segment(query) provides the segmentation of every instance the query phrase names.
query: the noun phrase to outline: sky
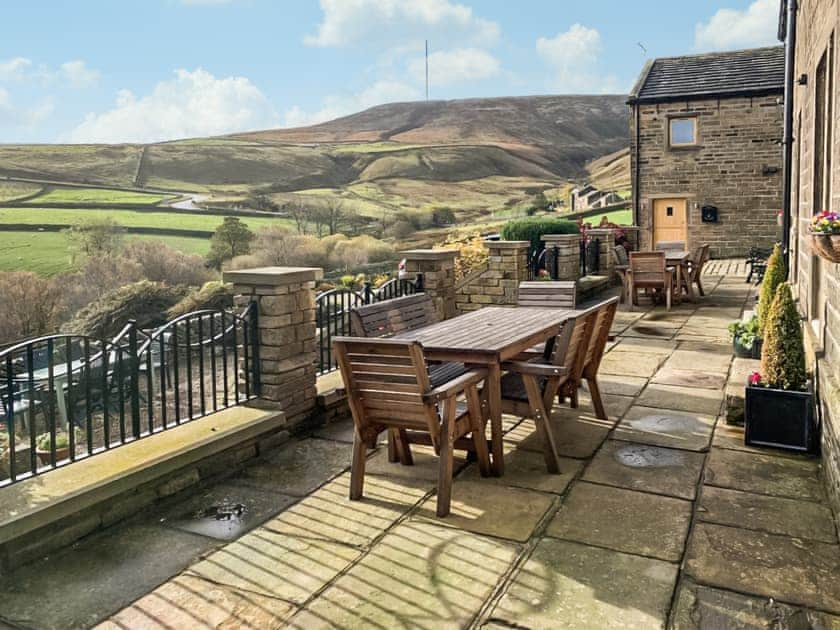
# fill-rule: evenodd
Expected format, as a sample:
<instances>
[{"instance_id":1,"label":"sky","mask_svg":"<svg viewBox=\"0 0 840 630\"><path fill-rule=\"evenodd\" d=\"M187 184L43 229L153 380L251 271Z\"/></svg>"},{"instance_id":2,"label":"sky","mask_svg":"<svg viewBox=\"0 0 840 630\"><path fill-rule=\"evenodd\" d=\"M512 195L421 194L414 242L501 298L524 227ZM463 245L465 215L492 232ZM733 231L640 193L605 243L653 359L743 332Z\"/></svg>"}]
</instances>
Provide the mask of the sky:
<instances>
[{"instance_id":1,"label":"sky","mask_svg":"<svg viewBox=\"0 0 840 630\"><path fill-rule=\"evenodd\" d=\"M0 143L150 142L250 130L313 124L387 102L425 99L424 41L429 40L430 99L549 94L628 93L647 58L774 45L779 1L775 0L402 0L1 0L4 27L0 43Z\"/></svg>"}]
</instances>

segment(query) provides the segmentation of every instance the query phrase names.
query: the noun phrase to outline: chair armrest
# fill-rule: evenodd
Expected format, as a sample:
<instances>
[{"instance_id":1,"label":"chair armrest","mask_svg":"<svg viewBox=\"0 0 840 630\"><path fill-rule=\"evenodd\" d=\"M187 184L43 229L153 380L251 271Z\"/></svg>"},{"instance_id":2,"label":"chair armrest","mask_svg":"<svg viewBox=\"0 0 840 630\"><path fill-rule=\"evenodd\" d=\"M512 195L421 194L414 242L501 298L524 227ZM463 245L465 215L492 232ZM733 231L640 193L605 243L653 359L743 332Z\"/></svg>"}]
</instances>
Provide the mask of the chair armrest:
<instances>
[{"instance_id":1,"label":"chair armrest","mask_svg":"<svg viewBox=\"0 0 840 630\"><path fill-rule=\"evenodd\" d=\"M568 370L566 367L549 364L532 362L513 361L502 363L502 370L523 374L538 376L563 376L568 374Z\"/></svg>"},{"instance_id":2,"label":"chair armrest","mask_svg":"<svg viewBox=\"0 0 840 630\"><path fill-rule=\"evenodd\" d=\"M485 379L489 371L485 369L472 370L437 387L424 394L423 398L425 402L438 402L452 397L463 391L468 387L476 384Z\"/></svg>"},{"instance_id":3,"label":"chair armrest","mask_svg":"<svg viewBox=\"0 0 840 630\"><path fill-rule=\"evenodd\" d=\"M513 362L524 361L529 361L535 359L542 359L544 355L542 351L534 350L530 349L520 353L513 358Z\"/></svg>"}]
</instances>

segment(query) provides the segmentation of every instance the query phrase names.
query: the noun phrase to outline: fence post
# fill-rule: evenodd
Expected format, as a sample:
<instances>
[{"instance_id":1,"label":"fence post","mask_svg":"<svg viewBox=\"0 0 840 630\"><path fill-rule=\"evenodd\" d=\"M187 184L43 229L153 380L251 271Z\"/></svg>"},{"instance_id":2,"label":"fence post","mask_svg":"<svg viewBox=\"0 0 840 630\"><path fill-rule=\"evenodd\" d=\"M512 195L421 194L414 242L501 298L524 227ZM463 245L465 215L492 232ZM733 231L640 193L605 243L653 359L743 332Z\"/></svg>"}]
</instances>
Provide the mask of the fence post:
<instances>
[{"instance_id":1,"label":"fence post","mask_svg":"<svg viewBox=\"0 0 840 630\"><path fill-rule=\"evenodd\" d=\"M261 392L260 348L259 337L259 323L258 304L252 301L249 308L251 339L252 348L251 353L251 385L253 393L258 397Z\"/></svg>"},{"instance_id":2,"label":"fence post","mask_svg":"<svg viewBox=\"0 0 840 630\"><path fill-rule=\"evenodd\" d=\"M266 406L284 411L287 423L291 425L299 423L310 417L316 408L316 381L317 335L315 312L315 282L323 276L321 268L281 267L267 267L223 272L223 281L233 283L236 304L242 306L254 302L257 329L255 336L258 347L252 353L259 365L259 402Z\"/></svg>"},{"instance_id":3,"label":"fence post","mask_svg":"<svg viewBox=\"0 0 840 630\"><path fill-rule=\"evenodd\" d=\"M401 252L406 262L405 269L407 273L423 273L423 291L432 297L439 317L444 320L455 316L455 286L454 263L455 259L458 254L457 250L445 249L436 250L430 249L418 249Z\"/></svg>"},{"instance_id":4,"label":"fence post","mask_svg":"<svg viewBox=\"0 0 840 630\"><path fill-rule=\"evenodd\" d=\"M597 267L589 272L590 273L607 276L612 282L614 279L614 269L615 265L612 250L615 238L613 228L590 228L588 233L594 241L597 241Z\"/></svg>"},{"instance_id":5,"label":"fence post","mask_svg":"<svg viewBox=\"0 0 840 630\"><path fill-rule=\"evenodd\" d=\"M137 324L135 320L130 320L128 323L130 327L128 336L129 342L130 381L131 397L131 416L132 436L137 440L140 436L140 412L139 389L139 363L137 337ZM153 401L149 400L147 404L151 405ZM72 427L68 427L68 431L72 431ZM150 378L150 374L146 377Z\"/></svg>"},{"instance_id":6,"label":"fence post","mask_svg":"<svg viewBox=\"0 0 840 630\"><path fill-rule=\"evenodd\" d=\"M367 305L371 304L372 300L372 286L370 281L365 281L363 284L363 288L364 304Z\"/></svg>"},{"instance_id":7,"label":"fence post","mask_svg":"<svg viewBox=\"0 0 840 630\"><path fill-rule=\"evenodd\" d=\"M581 239L580 234L548 234L541 237L546 245L547 251L551 253L553 259L550 263L550 268L554 270L553 279L564 281L576 281L580 276L580 245Z\"/></svg>"},{"instance_id":8,"label":"fence post","mask_svg":"<svg viewBox=\"0 0 840 630\"><path fill-rule=\"evenodd\" d=\"M424 291L424 287L423 274L418 272L415 276L414 285L414 291L417 293Z\"/></svg>"}]
</instances>

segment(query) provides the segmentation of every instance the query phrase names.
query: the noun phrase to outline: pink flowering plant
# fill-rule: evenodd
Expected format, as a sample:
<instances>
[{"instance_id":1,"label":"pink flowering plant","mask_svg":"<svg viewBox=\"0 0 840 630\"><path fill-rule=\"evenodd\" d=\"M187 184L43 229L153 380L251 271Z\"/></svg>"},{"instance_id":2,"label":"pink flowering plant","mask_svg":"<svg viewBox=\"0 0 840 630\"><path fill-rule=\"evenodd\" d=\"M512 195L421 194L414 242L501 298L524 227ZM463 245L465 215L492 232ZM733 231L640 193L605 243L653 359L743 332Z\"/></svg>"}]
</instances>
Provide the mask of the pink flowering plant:
<instances>
[{"instance_id":1,"label":"pink flowering plant","mask_svg":"<svg viewBox=\"0 0 840 630\"><path fill-rule=\"evenodd\" d=\"M814 216L811 222L810 229L811 233L818 234L827 234L831 235L840 234L840 213L825 211Z\"/></svg>"},{"instance_id":2,"label":"pink flowering plant","mask_svg":"<svg viewBox=\"0 0 840 630\"><path fill-rule=\"evenodd\" d=\"M757 371L753 371L749 376L749 384L752 386L757 386L761 384L762 379L761 374Z\"/></svg>"}]
</instances>

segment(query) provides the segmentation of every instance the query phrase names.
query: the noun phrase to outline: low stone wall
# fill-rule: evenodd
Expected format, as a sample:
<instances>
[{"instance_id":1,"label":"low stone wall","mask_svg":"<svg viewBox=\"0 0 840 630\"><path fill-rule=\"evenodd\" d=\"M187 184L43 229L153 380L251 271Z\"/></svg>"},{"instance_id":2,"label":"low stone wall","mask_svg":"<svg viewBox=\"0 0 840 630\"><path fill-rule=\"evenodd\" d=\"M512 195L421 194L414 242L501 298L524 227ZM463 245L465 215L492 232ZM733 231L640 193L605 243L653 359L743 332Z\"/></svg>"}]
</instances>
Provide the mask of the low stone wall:
<instances>
[{"instance_id":1,"label":"low stone wall","mask_svg":"<svg viewBox=\"0 0 840 630\"><path fill-rule=\"evenodd\" d=\"M490 305L516 305L518 286L520 282L527 280L528 274L527 256L529 245L528 241L489 241L487 245L489 252L487 263L460 281L454 288L455 309L459 313L469 312Z\"/></svg>"}]
</instances>

